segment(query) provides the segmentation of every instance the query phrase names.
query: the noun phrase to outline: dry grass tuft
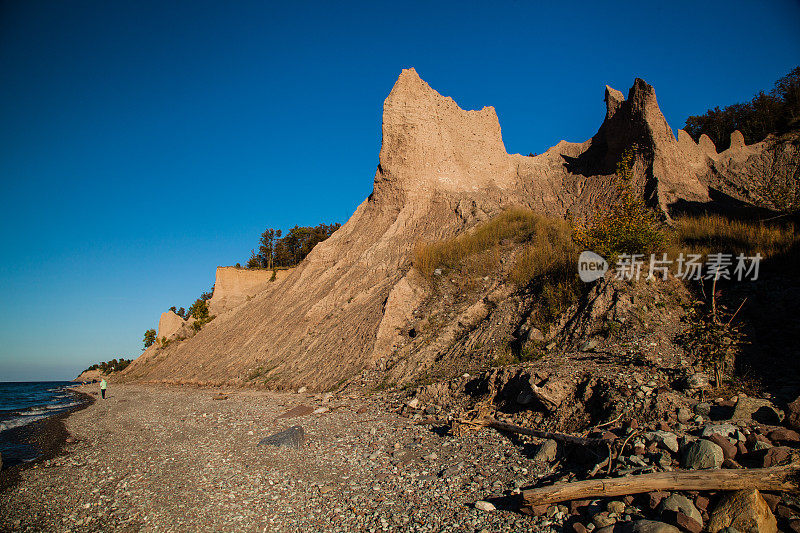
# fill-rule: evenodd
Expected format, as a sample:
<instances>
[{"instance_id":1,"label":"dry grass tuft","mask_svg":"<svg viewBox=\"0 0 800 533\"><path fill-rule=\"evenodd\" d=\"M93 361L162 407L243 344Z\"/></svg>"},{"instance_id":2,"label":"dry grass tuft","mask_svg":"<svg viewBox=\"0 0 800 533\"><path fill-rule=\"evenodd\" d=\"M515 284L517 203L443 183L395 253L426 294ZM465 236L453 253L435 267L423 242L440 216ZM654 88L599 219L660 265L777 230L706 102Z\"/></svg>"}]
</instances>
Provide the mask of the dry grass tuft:
<instances>
[{"instance_id":1,"label":"dry grass tuft","mask_svg":"<svg viewBox=\"0 0 800 533\"><path fill-rule=\"evenodd\" d=\"M800 237L794 224L790 223L769 223L747 220L732 220L719 215L704 215L680 218L675 221L675 230L672 236L671 251L670 256L677 256L679 252L706 255L713 253L731 253L752 256L758 253L765 258L788 253L793 246L800 242Z\"/></svg>"}]
</instances>

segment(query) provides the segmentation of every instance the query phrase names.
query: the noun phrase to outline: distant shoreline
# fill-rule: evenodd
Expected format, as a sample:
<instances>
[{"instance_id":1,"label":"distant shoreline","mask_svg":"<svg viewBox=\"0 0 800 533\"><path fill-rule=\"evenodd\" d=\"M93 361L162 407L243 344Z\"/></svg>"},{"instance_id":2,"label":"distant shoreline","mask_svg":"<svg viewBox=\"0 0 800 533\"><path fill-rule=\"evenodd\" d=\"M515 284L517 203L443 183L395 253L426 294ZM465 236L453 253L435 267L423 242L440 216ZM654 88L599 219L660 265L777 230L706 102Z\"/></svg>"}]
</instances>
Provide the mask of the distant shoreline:
<instances>
[{"instance_id":1,"label":"distant shoreline","mask_svg":"<svg viewBox=\"0 0 800 533\"><path fill-rule=\"evenodd\" d=\"M65 426L64 421L69 415L86 408L93 404L96 400L92 395L72 388L66 388L70 393L75 395L80 403L64 411L26 425L6 430L4 438L14 442L23 442L36 448L39 452L39 457L29 462L22 462L6 467L5 464L0 472L0 494L19 482L21 472L41 462L56 457L62 453L66 438L70 435Z\"/></svg>"}]
</instances>

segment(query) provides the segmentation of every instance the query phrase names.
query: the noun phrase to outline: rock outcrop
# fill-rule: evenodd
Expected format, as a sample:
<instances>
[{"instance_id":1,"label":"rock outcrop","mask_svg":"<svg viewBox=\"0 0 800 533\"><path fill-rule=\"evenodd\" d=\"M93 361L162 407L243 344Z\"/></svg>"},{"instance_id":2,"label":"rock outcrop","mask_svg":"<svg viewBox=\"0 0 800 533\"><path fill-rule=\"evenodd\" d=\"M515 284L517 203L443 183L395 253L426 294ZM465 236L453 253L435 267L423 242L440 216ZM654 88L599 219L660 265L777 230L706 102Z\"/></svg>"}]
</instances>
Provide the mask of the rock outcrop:
<instances>
[{"instance_id":1,"label":"rock outcrop","mask_svg":"<svg viewBox=\"0 0 800 533\"><path fill-rule=\"evenodd\" d=\"M606 117L596 135L583 143L561 142L543 154L533 157L506 153L496 112L490 106L474 112L461 109L453 100L436 92L411 69L404 70L384 103L382 144L372 194L357 208L351 219L328 239L317 245L301 264L284 278L276 291L260 279L241 278L244 274L218 270L211 313L219 316L190 339L170 345L157 357L142 357L127 368L124 379L187 382L267 384L274 387L331 388L378 365L393 349L397 333L410 318L428 288L425 281L410 268L414 244L449 237L467 230L509 206L523 206L551 216L581 216L616 193L613 183L616 162L633 143L639 146L633 170L633 184L650 203L668 216L674 205L709 203L709 176L714 173L714 160L686 138L677 141L658 107L653 88L638 78L624 100L621 92L606 87ZM490 310L476 308L465 320L482 320ZM409 363L407 372L419 370Z\"/></svg>"},{"instance_id":2,"label":"rock outcrop","mask_svg":"<svg viewBox=\"0 0 800 533\"><path fill-rule=\"evenodd\" d=\"M237 307L255 295L267 289L273 288L290 273L292 269L268 270L245 269L234 267L217 267L216 276L212 298L208 302L210 315L220 315Z\"/></svg>"}]
</instances>

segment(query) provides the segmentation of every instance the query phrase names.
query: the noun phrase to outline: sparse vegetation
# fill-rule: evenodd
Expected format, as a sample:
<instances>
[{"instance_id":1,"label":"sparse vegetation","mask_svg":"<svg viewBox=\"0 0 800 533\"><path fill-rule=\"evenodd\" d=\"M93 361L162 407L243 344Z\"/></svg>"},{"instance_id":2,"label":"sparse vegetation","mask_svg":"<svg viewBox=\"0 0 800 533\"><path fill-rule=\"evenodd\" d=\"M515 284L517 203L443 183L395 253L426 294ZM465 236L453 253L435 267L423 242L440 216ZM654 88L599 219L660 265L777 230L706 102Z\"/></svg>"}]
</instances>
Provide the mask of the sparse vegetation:
<instances>
[{"instance_id":1,"label":"sparse vegetation","mask_svg":"<svg viewBox=\"0 0 800 533\"><path fill-rule=\"evenodd\" d=\"M132 361L132 359L116 358L110 361L97 363L90 366L84 372L95 370L100 370L102 373L107 374L124 370Z\"/></svg>"},{"instance_id":2,"label":"sparse vegetation","mask_svg":"<svg viewBox=\"0 0 800 533\"><path fill-rule=\"evenodd\" d=\"M145 349L151 346L155 343L156 339L157 333L154 329L149 329L144 333L144 337L143 341Z\"/></svg>"},{"instance_id":3,"label":"sparse vegetation","mask_svg":"<svg viewBox=\"0 0 800 533\"><path fill-rule=\"evenodd\" d=\"M258 251L252 250L251 255L246 264L247 269L274 269L278 267L291 267L296 265L304 259L318 243L325 240L341 227L340 223L327 224L323 223L313 227L306 227L294 226L283 237L280 229L268 228L261 234Z\"/></svg>"},{"instance_id":4,"label":"sparse vegetation","mask_svg":"<svg viewBox=\"0 0 800 533\"><path fill-rule=\"evenodd\" d=\"M787 253L792 247L800 242L800 234L793 223L773 222L765 222L754 220L734 220L718 215L704 215L691 217L683 217L675 220L675 230L671 235L671 257L675 257L679 252L698 254L705 256L711 253L722 253L743 254L750 256L760 253L764 258Z\"/></svg>"},{"instance_id":5,"label":"sparse vegetation","mask_svg":"<svg viewBox=\"0 0 800 533\"><path fill-rule=\"evenodd\" d=\"M688 307L682 320L688 325L687 330L677 337L677 341L708 370L714 372L716 385L720 386L722 382L721 376L725 374L728 369L728 365L733 361L738 350L743 341L743 335L735 321L735 313L730 313L724 306L697 300ZM712 299L717 297L713 294Z\"/></svg>"},{"instance_id":6,"label":"sparse vegetation","mask_svg":"<svg viewBox=\"0 0 800 533\"><path fill-rule=\"evenodd\" d=\"M528 241L541 230L547 219L529 210L518 208L512 208L477 226L470 232L454 238L434 243L421 243L415 246L413 264L424 276L431 278L438 267L445 270L462 268L466 259L485 252L490 252L502 243L520 243ZM477 266L471 263L470 267L476 267L475 275L490 271L497 263L497 254L487 253Z\"/></svg>"},{"instance_id":7,"label":"sparse vegetation","mask_svg":"<svg viewBox=\"0 0 800 533\"><path fill-rule=\"evenodd\" d=\"M768 94L761 91L753 97L750 102L733 104L723 108L710 109L702 115L688 117L684 129L697 142L702 134L706 134L720 151L728 148L730 144L730 135L737 129L743 134L746 143L750 144L761 141L771 133L782 133L800 127L800 67L795 67L792 71L777 81L773 89Z\"/></svg>"},{"instance_id":8,"label":"sparse vegetation","mask_svg":"<svg viewBox=\"0 0 800 533\"><path fill-rule=\"evenodd\" d=\"M584 249L592 251L602 256L612 264L620 254L648 254L662 250L666 242L664 226L654 211L648 208L641 197L634 189L632 183L632 165L637 149L633 147L624 152L617 166L616 177L616 184L618 191L618 200L607 206L598 207L588 221L576 225L574 239Z\"/></svg>"}]
</instances>

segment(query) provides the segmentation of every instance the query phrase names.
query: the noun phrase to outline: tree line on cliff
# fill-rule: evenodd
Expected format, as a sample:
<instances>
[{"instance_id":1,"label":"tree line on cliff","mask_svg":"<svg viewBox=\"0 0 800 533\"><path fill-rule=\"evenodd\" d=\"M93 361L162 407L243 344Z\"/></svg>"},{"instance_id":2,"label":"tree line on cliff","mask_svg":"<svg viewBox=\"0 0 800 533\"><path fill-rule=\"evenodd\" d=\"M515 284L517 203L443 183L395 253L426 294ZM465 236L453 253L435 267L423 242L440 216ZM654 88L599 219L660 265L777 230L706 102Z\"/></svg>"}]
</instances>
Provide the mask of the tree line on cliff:
<instances>
[{"instance_id":1,"label":"tree line on cliff","mask_svg":"<svg viewBox=\"0 0 800 533\"><path fill-rule=\"evenodd\" d=\"M730 146L730 136L736 129L742 133L746 144L752 144L763 140L770 134L775 133L779 134L794 130L800 129L800 67L796 67L785 76L776 81L772 90L768 92L760 91L748 102L731 104L721 109L718 106L701 115L688 117L684 129L697 143L701 135L705 134L712 140L719 151L726 149Z\"/></svg>"},{"instance_id":2,"label":"tree line on cliff","mask_svg":"<svg viewBox=\"0 0 800 533\"><path fill-rule=\"evenodd\" d=\"M259 247L257 251L253 249L250 257L246 263L246 269L270 269L291 267L300 263L318 243L325 240L341 227L341 223L326 224L322 223L313 227L303 227L295 225L284 236L281 229L268 228L263 232L259 241Z\"/></svg>"}]
</instances>

